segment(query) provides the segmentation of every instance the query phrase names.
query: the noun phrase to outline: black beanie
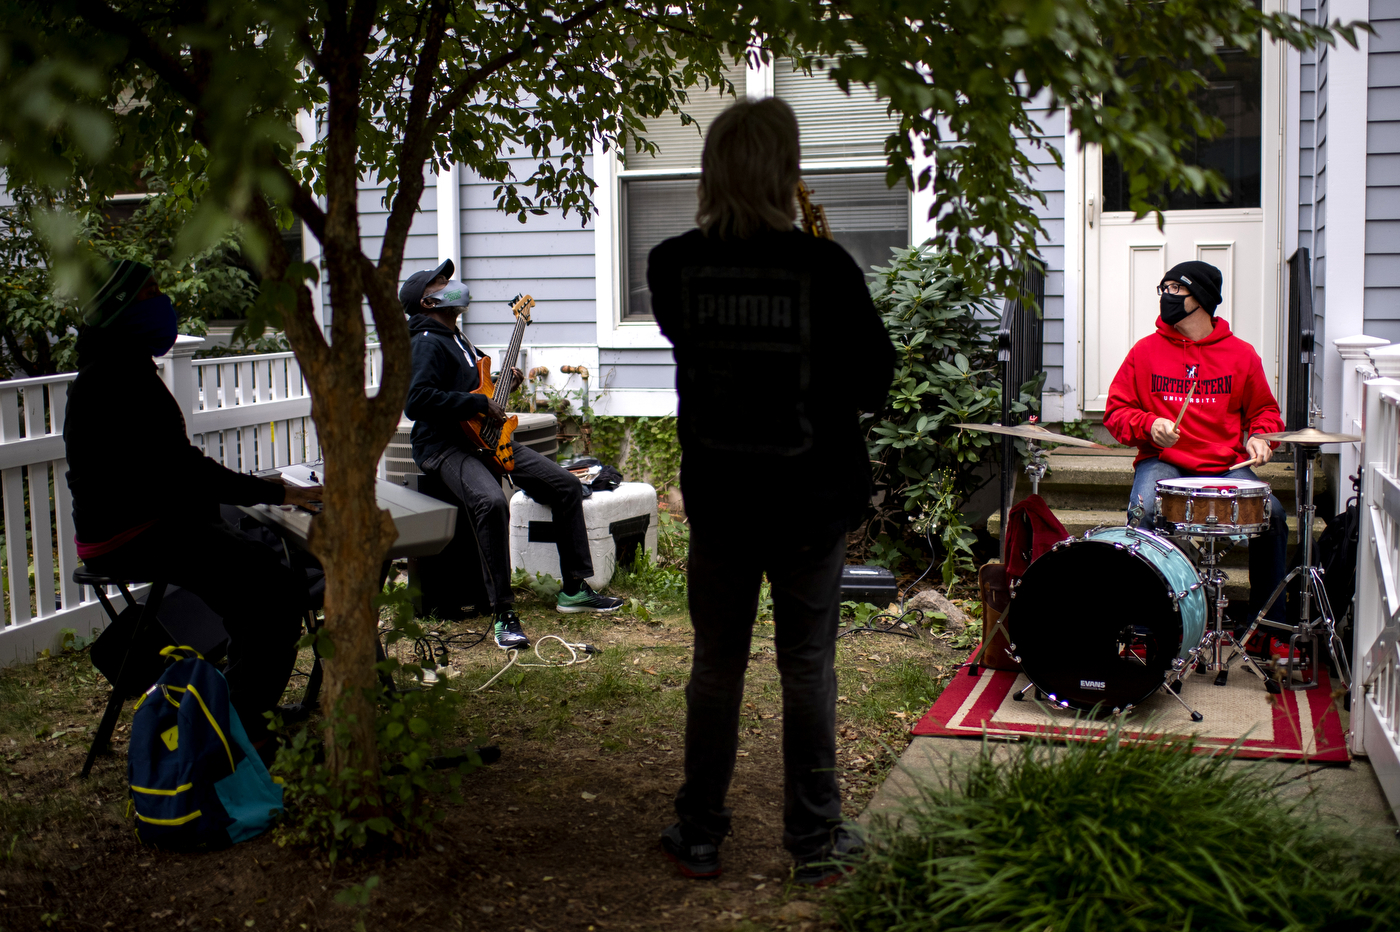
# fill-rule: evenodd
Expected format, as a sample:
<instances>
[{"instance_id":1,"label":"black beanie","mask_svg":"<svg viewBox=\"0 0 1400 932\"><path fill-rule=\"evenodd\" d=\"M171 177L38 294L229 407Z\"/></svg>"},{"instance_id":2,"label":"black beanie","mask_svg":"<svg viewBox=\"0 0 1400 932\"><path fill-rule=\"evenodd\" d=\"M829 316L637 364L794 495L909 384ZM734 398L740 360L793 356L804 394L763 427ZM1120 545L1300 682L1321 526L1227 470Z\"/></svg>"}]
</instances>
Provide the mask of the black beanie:
<instances>
[{"instance_id":1,"label":"black beanie","mask_svg":"<svg viewBox=\"0 0 1400 932\"><path fill-rule=\"evenodd\" d=\"M1222 301L1221 289L1223 278L1221 271L1213 265L1199 260L1181 262L1169 270L1162 279L1162 283L1169 281L1176 281L1186 286L1188 291L1208 313L1212 314Z\"/></svg>"}]
</instances>

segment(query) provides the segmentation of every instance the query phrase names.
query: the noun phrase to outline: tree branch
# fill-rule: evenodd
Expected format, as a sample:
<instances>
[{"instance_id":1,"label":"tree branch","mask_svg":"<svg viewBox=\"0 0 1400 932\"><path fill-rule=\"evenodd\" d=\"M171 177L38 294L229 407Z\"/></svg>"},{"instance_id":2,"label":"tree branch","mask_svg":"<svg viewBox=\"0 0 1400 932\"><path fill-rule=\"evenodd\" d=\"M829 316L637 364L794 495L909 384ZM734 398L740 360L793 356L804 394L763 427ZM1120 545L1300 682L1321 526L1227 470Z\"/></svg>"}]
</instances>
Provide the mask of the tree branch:
<instances>
[{"instance_id":1,"label":"tree branch","mask_svg":"<svg viewBox=\"0 0 1400 932\"><path fill-rule=\"evenodd\" d=\"M178 59L157 44L135 21L97 0L78 0L78 8L82 16L101 29L122 36L129 44L130 53L143 62L193 106L197 108L203 97L203 88ZM208 142L202 131L202 124L196 119L194 129L201 142Z\"/></svg>"},{"instance_id":2,"label":"tree branch","mask_svg":"<svg viewBox=\"0 0 1400 932\"><path fill-rule=\"evenodd\" d=\"M476 89L486 79L540 47L548 36L541 30L534 30L529 39L512 51L504 53L471 73L439 101L428 120L430 130L434 134L441 132L443 123ZM560 30L554 35L566 35L570 30L610 7L622 5L626 0L599 0L565 20L553 22Z\"/></svg>"},{"instance_id":3,"label":"tree branch","mask_svg":"<svg viewBox=\"0 0 1400 932\"><path fill-rule=\"evenodd\" d=\"M436 82L433 77L438 65L445 34L447 6L440 2L433 2L429 9L422 50L415 69L404 133L399 156L399 185L387 219L379 260L379 269L392 271L396 277L402 265L404 245L414 215L417 211L424 186L423 170L432 138L427 118Z\"/></svg>"}]
</instances>

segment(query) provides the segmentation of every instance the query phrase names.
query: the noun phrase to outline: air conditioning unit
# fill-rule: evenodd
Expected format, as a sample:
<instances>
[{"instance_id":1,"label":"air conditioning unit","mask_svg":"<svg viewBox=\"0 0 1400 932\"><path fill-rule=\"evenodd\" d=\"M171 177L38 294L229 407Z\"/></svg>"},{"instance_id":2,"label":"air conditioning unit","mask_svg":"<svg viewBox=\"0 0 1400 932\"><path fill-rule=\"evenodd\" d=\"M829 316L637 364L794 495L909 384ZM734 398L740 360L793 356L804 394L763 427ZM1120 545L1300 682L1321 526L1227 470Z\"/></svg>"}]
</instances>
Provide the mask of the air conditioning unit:
<instances>
[{"instance_id":1,"label":"air conditioning unit","mask_svg":"<svg viewBox=\"0 0 1400 932\"><path fill-rule=\"evenodd\" d=\"M519 422L513 438L517 444L530 448L552 460L556 458L558 451L558 423L555 415L546 413L521 413L517 415ZM420 475L421 471L413 460L410 436L414 421L404 418L400 423L384 454L387 480L397 484L405 484L404 475Z\"/></svg>"}]
</instances>

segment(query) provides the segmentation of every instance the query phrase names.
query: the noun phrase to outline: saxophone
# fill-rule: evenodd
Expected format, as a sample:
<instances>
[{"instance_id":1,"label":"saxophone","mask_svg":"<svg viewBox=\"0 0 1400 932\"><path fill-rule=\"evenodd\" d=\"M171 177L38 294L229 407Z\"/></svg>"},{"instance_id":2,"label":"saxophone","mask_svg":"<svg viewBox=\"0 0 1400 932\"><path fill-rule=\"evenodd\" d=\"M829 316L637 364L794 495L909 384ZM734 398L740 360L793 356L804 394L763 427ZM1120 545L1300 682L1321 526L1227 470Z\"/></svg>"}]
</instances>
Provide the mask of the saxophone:
<instances>
[{"instance_id":1,"label":"saxophone","mask_svg":"<svg viewBox=\"0 0 1400 932\"><path fill-rule=\"evenodd\" d=\"M834 239L823 205L813 204L811 200L812 191L803 181L799 181L797 189L797 197L802 216L803 228L806 232L817 237L830 240Z\"/></svg>"}]
</instances>

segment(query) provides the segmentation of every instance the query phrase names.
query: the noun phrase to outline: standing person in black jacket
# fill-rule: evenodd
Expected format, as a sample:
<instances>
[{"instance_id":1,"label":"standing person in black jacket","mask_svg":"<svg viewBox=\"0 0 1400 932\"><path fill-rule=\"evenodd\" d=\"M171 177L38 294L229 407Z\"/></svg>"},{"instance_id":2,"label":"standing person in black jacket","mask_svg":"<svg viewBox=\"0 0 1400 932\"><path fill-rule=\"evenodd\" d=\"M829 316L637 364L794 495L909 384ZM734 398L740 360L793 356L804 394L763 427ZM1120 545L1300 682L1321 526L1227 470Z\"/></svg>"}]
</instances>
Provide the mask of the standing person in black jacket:
<instances>
[{"instance_id":1,"label":"standing person in black jacket","mask_svg":"<svg viewBox=\"0 0 1400 932\"><path fill-rule=\"evenodd\" d=\"M78 554L91 571L131 579L164 579L196 594L220 617L229 636L227 677L231 701L254 744L267 742L265 714L276 706L291 675L307 599L305 580L283 565L275 552L221 522L218 504L308 504L320 498L320 488L300 488L237 473L207 457L189 442L182 412L151 361L169 351L176 339L176 316L169 298L161 293L149 267L124 260L86 307L77 345L79 372L68 393L64 433Z\"/></svg>"},{"instance_id":2,"label":"standing person in black jacket","mask_svg":"<svg viewBox=\"0 0 1400 932\"><path fill-rule=\"evenodd\" d=\"M488 396L475 393L482 383L476 365L483 355L457 327L458 317L471 302L467 285L450 279L455 267L449 259L433 270L413 273L401 288L400 299L410 319L413 371L404 414L415 422L411 435L413 459L425 473L436 473L473 516L473 526L459 531L476 535L484 582L492 606L494 642L503 650L525 648L530 643L513 608L514 596L510 581L509 538L509 506L499 481L460 426L463 420L481 414L503 423L507 413ZM552 509L562 578L555 610L564 613L617 611L624 600L595 594L585 581L594 572L582 507L583 496L580 481L565 469L525 446L514 445L514 466L509 479L529 496ZM524 376L513 367L509 375L518 386Z\"/></svg>"},{"instance_id":3,"label":"standing person in black jacket","mask_svg":"<svg viewBox=\"0 0 1400 932\"><path fill-rule=\"evenodd\" d=\"M744 680L761 582L765 572L771 586L783 698L784 844L795 857L799 882L822 883L836 875L831 859L854 853L859 843L843 823L835 769L835 648L846 535L870 500L870 470L857 416L883 405L896 358L858 266L839 245L793 228L800 155L797 122L789 106L777 99L735 103L713 122L704 144L696 229L658 245L649 257L648 278L656 320L675 348L682 454L681 485L691 525L688 599L696 643L687 695L685 781L675 800L680 821L662 834L662 850L688 877L718 876L718 848L732 821L725 799L735 765ZM739 473L765 481L735 482Z\"/></svg>"}]
</instances>

